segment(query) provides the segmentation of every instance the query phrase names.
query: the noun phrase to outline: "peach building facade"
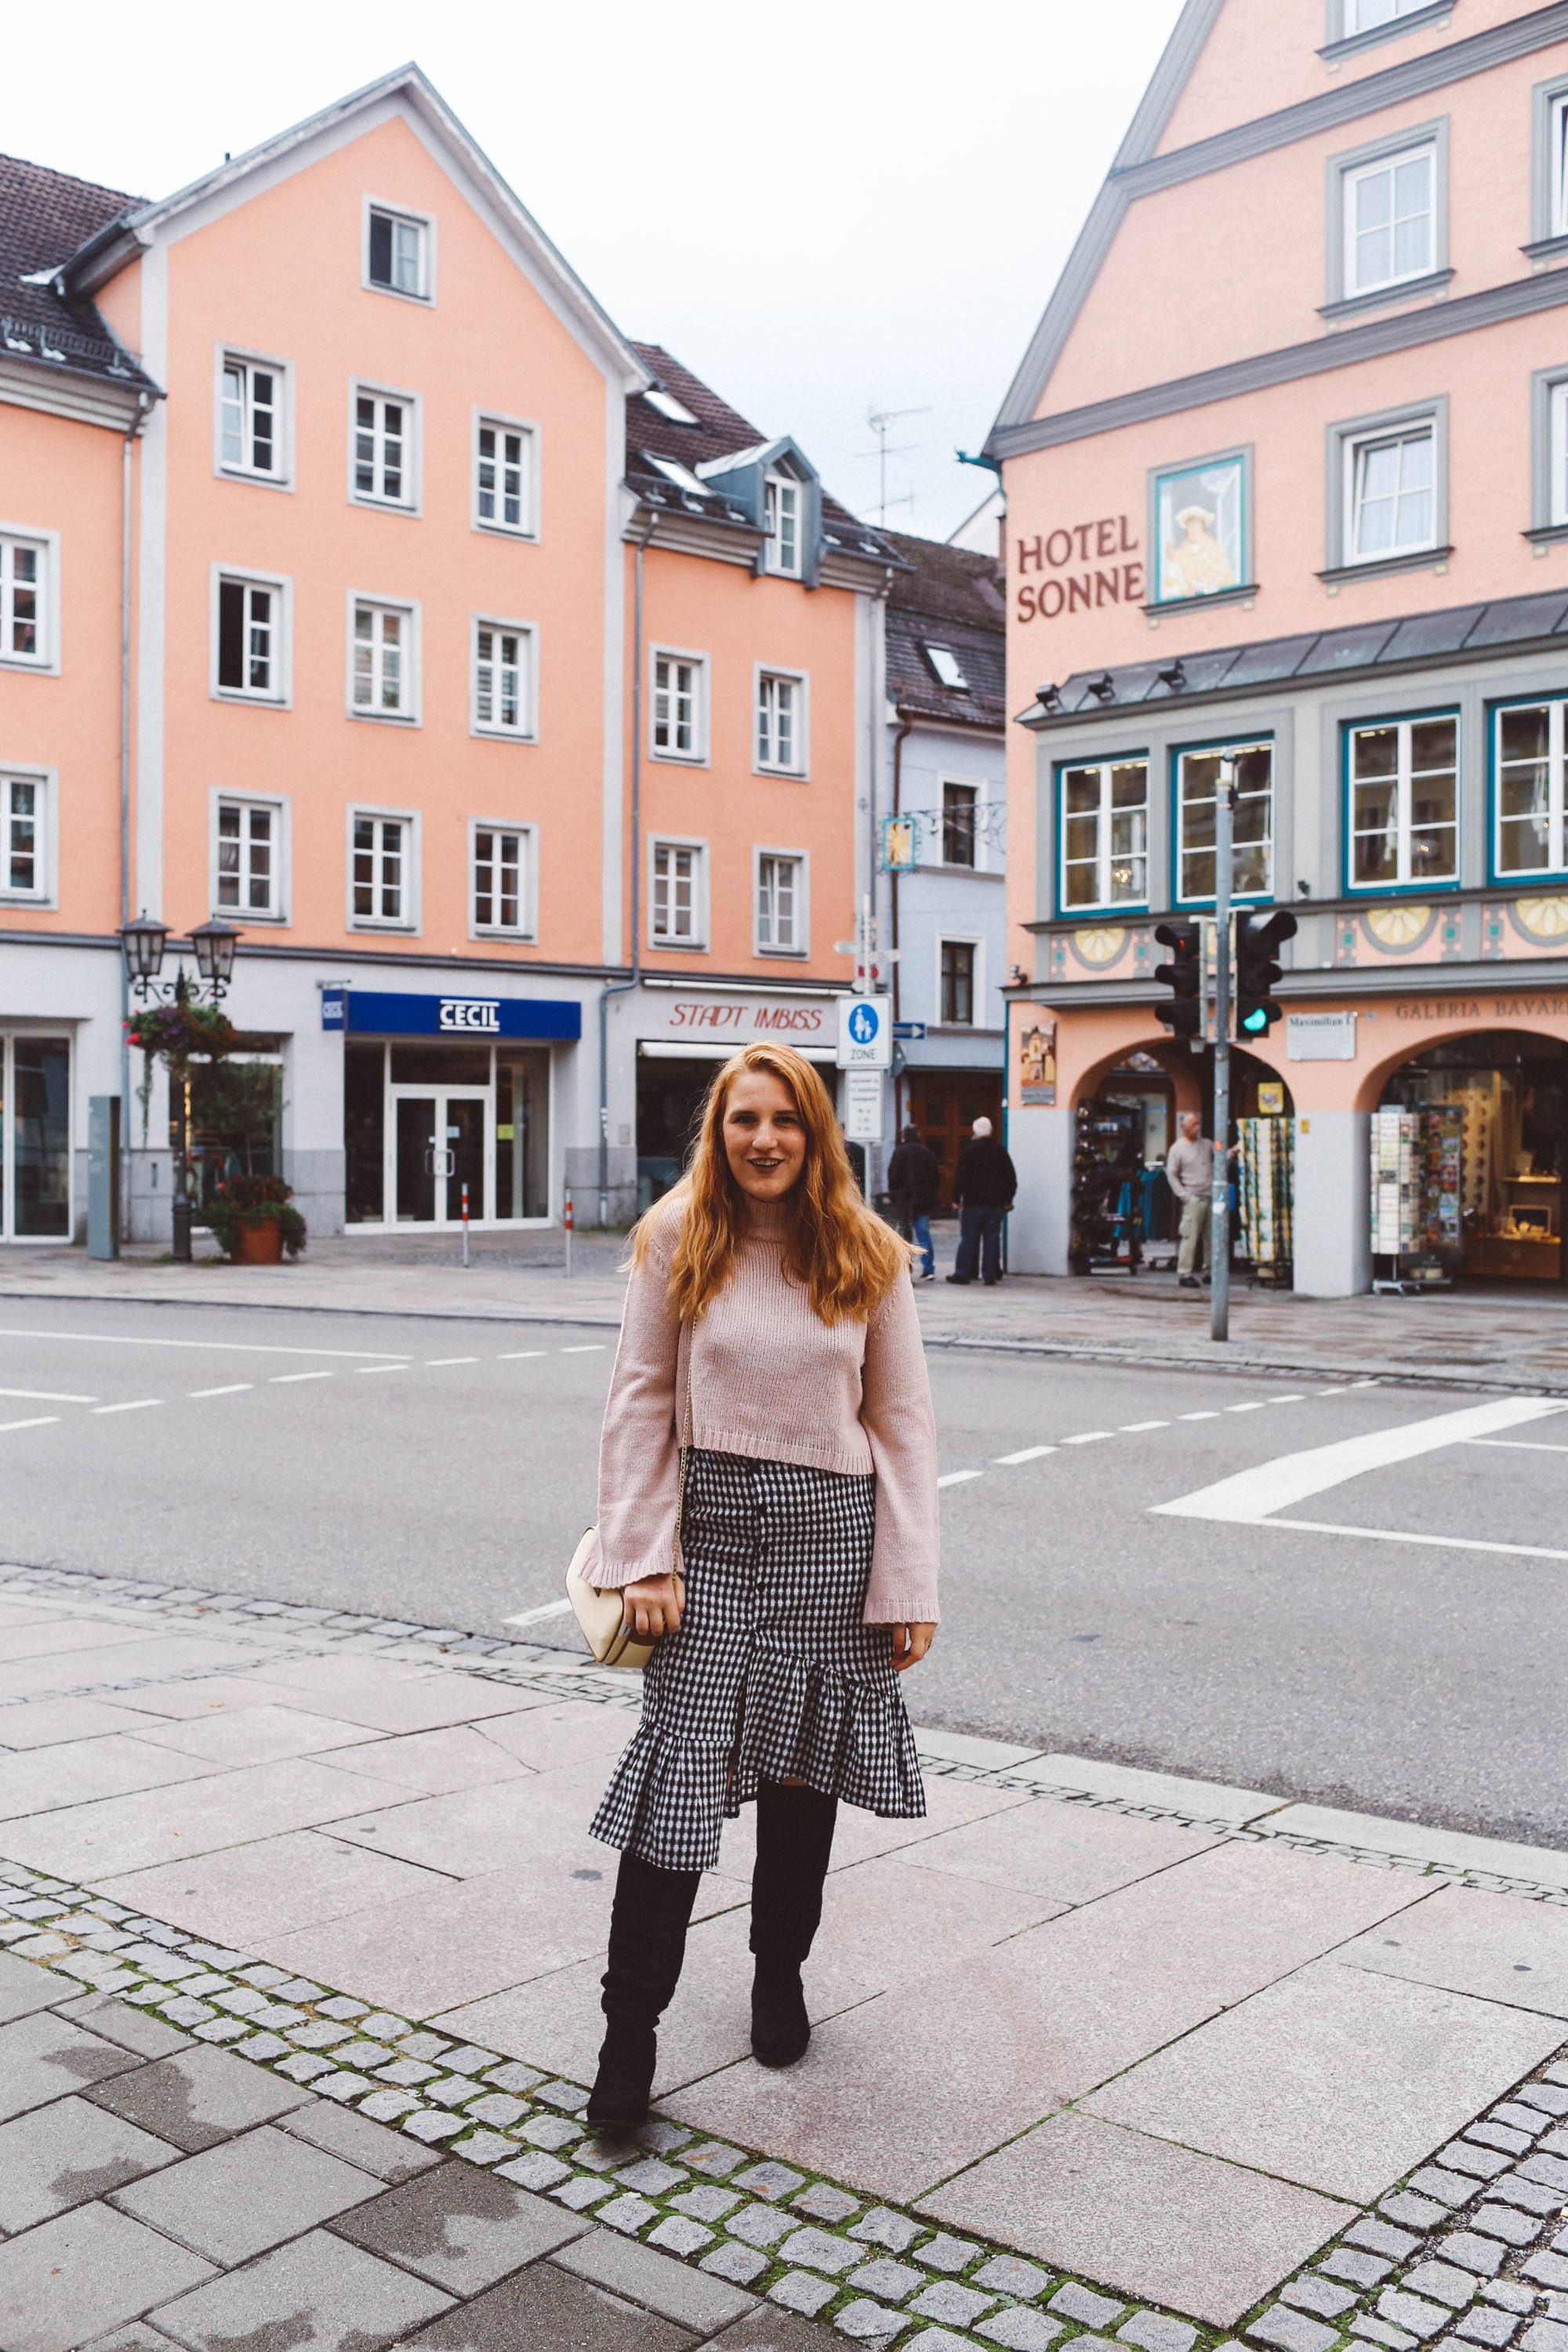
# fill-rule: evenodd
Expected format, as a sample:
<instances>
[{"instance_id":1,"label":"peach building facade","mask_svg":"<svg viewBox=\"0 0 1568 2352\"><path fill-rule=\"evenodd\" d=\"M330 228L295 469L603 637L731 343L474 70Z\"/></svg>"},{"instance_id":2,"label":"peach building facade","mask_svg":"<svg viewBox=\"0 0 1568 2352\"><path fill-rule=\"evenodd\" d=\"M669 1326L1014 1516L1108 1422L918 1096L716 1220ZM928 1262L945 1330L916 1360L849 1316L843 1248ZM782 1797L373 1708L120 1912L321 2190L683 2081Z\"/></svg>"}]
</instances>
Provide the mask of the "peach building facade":
<instances>
[{"instance_id":1,"label":"peach building facade","mask_svg":"<svg viewBox=\"0 0 1568 2352\"><path fill-rule=\"evenodd\" d=\"M228 1006L248 1057L278 1071L271 1132L227 1133L217 1100L194 1103L205 1184L245 1154L289 1175L315 1231L440 1228L468 1211L476 1224L556 1223L571 1188L578 1223L625 1218L668 1181L667 1150L720 1048L751 1034L809 1034L830 1059L858 891L866 886L888 547L835 504L793 442L768 441L663 352L626 341L417 70L407 68L153 204L17 165L0 310L14 309L0 355L0 752L6 865L0 876L0 1013L6 1106L3 1239L62 1239L79 1226L89 1097L125 1097L133 1232L167 1230L168 1104L122 1054L119 924L143 910L180 938L214 915L242 932Z\"/></svg>"},{"instance_id":2,"label":"peach building facade","mask_svg":"<svg viewBox=\"0 0 1568 2352\"><path fill-rule=\"evenodd\" d=\"M1498 0L1190 0L989 437L1006 485L1011 708L1010 1145L1025 1174L1014 1260L1059 1272L1100 1253L1083 1207L1111 1158L1127 1189L1115 1260L1125 1248L1178 1110L1208 1108L1208 1063L1160 1024L1154 923L1212 908L1214 797L1223 759L1237 763L1237 898L1294 912L1277 1024L1250 1041L1239 1068L1244 1152L1267 1162L1266 1265L1310 1293L1347 1294L1380 1278L1562 1281L1568 1102L1568 16Z\"/></svg>"}]
</instances>

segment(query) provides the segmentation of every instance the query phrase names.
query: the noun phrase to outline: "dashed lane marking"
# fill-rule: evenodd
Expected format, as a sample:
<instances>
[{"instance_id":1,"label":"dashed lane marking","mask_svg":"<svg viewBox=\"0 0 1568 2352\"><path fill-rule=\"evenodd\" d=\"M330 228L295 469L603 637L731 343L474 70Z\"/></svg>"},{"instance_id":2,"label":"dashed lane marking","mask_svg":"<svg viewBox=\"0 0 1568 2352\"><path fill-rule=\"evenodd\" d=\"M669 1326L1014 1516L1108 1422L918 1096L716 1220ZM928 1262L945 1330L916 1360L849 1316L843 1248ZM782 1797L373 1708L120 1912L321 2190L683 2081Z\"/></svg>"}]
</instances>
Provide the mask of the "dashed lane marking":
<instances>
[{"instance_id":1,"label":"dashed lane marking","mask_svg":"<svg viewBox=\"0 0 1568 2352\"><path fill-rule=\"evenodd\" d=\"M1035 1444L994 1459L997 1465L1010 1466L1022 1464L1053 1453L1058 1450L1055 1444Z\"/></svg>"},{"instance_id":2,"label":"dashed lane marking","mask_svg":"<svg viewBox=\"0 0 1568 2352\"><path fill-rule=\"evenodd\" d=\"M520 1360L542 1357L547 1351L540 1348L518 1351L508 1351L498 1356L497 1360Z\"/></svg>"},{"instance_id":3,"label":"dashed lane marking","mask_svg":"<svg viewBox=\"0 0 1568 2352\"><path fill-rule=\"evenodd\" d=\"M453 1358L424 1360L427 1368L440 1368L449 1366L473 1364L480 1360L475 1356L461 1356Z\"/></svg>"},{"instance_id":4,"label":"dashed lane marking","mask_svg":"<svg viewBox=\"0 0 1568 2352\"><path fill-rule=\"evenodd\" d=\"M371 1374L392 1372L405 1372L412 1368L405 1362L395 1362L357 1366L356 1370L362 1376Z\"/></svg>"},{"instance_id":5,"label":"dashed lane marking","mask_svg":"<svg viewBox=\"0 0 1568 2352\"><path fill-rule=\"evenodd\" d=\"M1224 1409L1227 1413L1240 1413L1265 1409L1266 1400L1254 1400L1236 1403Z\"/></svg>"},{"instance_id":6,"label":"dashed lane marking","mask_svg":"<svg viewBox=\"0 0 1568 2352\"><path fill-rule=\"evenodd\" d=\"M1167 1421L1156 1419L1143 1421L1132 1423L1120 1425L1120 1433L1138 1433L1164 1428L1170 1425Z\"/></svg>"},{"instance_id":7,"label":"dashed lane marking","mask_svg":"<svg viewBox=\"0 0 1568 2352\"><path fill-rule=\"evenodd\" d=\"M93 1396L64 1392L37 1391L26 1389L0 1388L0 1397L20 1401L62 1402L91 1405L99 1401Z\"/></svg>"},{"instance_id":8,"label":"dashed lane marking","mask_svg":"<svg viewBox=\"0 0 1568 2352\"><path fill-rule=\"evenodd\" d=\"M608 1343L584 1343L562 1349L558 1352L570 1355L590 1352L603 1352Z\"/></svg>"},{"instance_id":9,"label":"dashed lane marking","mask_svg":"<svg viewBox=\"0 0 1568 2352\"><path fill-rule=\"evenodd\" d=\"M60 1417L53 1414L20 1419L0 1423L0 1433L57 1423Z\"/></svg>"},{"instance_id":10,"label":"dashed lane marking","mask_svg":"<svg viewBox=\"0 0 1568 2352\"><path fill-rule=\"evenodd\" d=\"M1080 1445L1107 1440L1116 1433L1109 1431L1092 1431L1066 1437L1060 1442L1065 1445Z\"/></svg>"},{"instance_id":11,"label":"dashed lane marking","mask_svg":"<svg viewBox=\"0 0 1568 2352\"><path fill-rule=\"evenodd\" d=\"M982 1470L974 1469L962 1469L940 1475L936 1483L939 1488L948 1486L979 1478L983 1475Z\"/></svg>"},{"instance_id":12,"label":"dashed lane marking","mask_svg":"<svg viewBox=\"0 0 1568 2352\"><path fill-rule=\"evenodd\" d=\"M135 1411L160 1405L166 1401L160 1398L145 1398L100 1405L92 1409L96 1414L104 1415Z\"/></svg>"},{"instance_id":13,"label":"dashed lane marking","mask_svg":"<svg viewBox=\"0 0 1568 2352\"><path fill-rule=\"evenodd\" d=\"M1510 1450L1546 1451L1557 1453L1568 1453L1568 1445L1551 1442L1491 1438L1476 1438L1461 1442L1474 1445L1497 1447Z\"/></svg>"},{"instance_id":14,"label":"dashed lane marking","mask_svg":"<svg viewBox=\"0 0 1568 2352\"><path fill-rule=\"evenodd\" d=\"M289 1384L320 1380L335 1376L332 1371L326 1370L313 1370L294 1372L287 1374L268 1376L268 1384Z\"/></svg>"},{"instance_id":15,"label":"dashed lane marking","mask_svg":"<svg viewBox=\"0 0 1568 2352\"><path fill-rule=\"evenodd\" d=\"M1219 1417L1219 1409L1206 1409L1186 1412L1178 1417L1184 1422L1197 1422Z\"/></svg>"},{"instance_id":16,"label":"dashed lane marking","mask_svg":"<svg viewBox=\"0 0 1568 2352\"><path fill-rule=\"evenodd\" d=\"M240 1342L225 1339L199 1339L142 1335L109 1334L2 1327L0 1337L89 1344L176 1348L218 1353L259 1353L312 1357L391 1359L401 1351L366 1349L360 1349L276 1343Z\"/></svg>"},{"instance_id":17,"label":"dashed lane marking","mask_svg":"<svg viewBox=\"0 0 1568 2352\"><path fill-rule=\"evenodd\" d=\"M1283 1395L1272 1397L1265 1401L1270 1405L1283 1405L1305 1400L1305 1392L1291 1392Z\"/></svg>"},{"instance_id":18,"label":"dashed lane marking","mask_svg":"<svg viewBox=\"0 0 1568 2352\"><path fill-rule=\"evenodd\" d=\"M221 1385L187 1392L188 1397L195 1399L204 1399L247 1391L253 1388L253 1383L247 1381Z\"/></svg>"}]
</instances>

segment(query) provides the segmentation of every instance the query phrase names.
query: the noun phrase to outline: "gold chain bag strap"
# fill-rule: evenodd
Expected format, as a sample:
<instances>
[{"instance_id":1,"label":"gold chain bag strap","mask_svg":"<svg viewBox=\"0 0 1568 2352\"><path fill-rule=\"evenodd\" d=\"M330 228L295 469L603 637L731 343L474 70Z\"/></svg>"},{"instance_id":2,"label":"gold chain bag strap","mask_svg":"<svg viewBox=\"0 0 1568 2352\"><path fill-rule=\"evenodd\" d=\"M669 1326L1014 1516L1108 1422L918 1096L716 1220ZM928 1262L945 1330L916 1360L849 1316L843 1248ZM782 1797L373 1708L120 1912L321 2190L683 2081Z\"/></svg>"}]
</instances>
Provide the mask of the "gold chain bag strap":
<instances>
[{"instance_id":1,"label":"gold chain bag strap","mask_svg":"<svg viewBox=\"0 0 1568 2352\"><path fill-rule=\"evenodd\" d=\"M596 1664L636 1671L646 1668L658 1642L637 1638L626 1622L623 1592L618 1589L601 1590L587 1582L585 1570L595 1546L596 1528L589 1528L580 1540L568 1568L565 1582L566 1594L588 1647ZM679 1604L684 1609L685 1589L681 1570L680 1542L690 1446L691 1413L690 1340L683 1327L679 1341L686 1346L682 1418L679 1456L678 1498L671 1561Z\"/></svg>"}]
</instances>

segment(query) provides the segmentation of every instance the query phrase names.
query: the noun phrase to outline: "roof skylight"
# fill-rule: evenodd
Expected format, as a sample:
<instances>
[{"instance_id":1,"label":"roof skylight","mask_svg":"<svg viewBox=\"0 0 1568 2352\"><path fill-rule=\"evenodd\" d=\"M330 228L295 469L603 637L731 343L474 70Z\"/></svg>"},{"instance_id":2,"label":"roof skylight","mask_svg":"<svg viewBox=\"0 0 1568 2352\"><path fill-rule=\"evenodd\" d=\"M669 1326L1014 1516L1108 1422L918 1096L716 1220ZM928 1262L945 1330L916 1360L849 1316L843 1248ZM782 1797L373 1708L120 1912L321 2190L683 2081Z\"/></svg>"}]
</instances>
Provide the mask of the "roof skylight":
<instances>
[{"instance_id":1,"label":"roof skylight","mask_svg":"<svg viewBox=\"0 0 1568 2352\"><path fill-rule=\"evenodd\" d=\"M668 421L684 425L698 426L701 421L671 394L661 388L656 387L646 391L643 396L647 403Z\"/></svg>"},{"instance_id":2,"label":"roof skylight","mask_svg":"<svg viewBox=\"0 0 1568 2352\"><path fill-rule=\"evenodd\" d=\"M644 459L689 496L697 496L706 500L710 499L712 493L689 469L676 460L650 452L644 451Z\"/></svg>"},{"instance_id":3,"label":"roof skylight","mask_svg":"<svg viewBox=\"0 0 1568 2352\"><path fill-rule=\"evenodd\" d=\"M938 680L945 687L959 690L970 691L970 682L964 673L958 658L949 646L927 643L923 646L923 651Z\"/></svg>"}]
</instances>

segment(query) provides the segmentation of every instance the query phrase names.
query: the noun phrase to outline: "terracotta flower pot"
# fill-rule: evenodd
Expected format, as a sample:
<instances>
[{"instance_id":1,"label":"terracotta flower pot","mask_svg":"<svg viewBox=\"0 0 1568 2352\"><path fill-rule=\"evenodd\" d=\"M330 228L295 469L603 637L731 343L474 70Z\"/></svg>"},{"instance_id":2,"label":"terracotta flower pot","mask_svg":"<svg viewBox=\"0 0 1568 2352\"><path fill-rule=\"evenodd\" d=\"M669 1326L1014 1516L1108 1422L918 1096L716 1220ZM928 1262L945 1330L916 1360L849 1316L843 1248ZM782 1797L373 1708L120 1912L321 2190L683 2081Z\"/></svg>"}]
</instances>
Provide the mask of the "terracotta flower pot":
<instances>
[{"instance_id":1,"label":"terracotta flower pot","mask_svg":"<svg viewBox=\"0 0 1568 2352\"><path fill-rule=\"evenodd\" d=\"M243 1221L238 1224L237 1256L237 1263L250 1265L276 1265L281 1262L283 1253L281 1223L276 1216L265 1216L253 1223Z\"/></svg>"}]
</instances>

